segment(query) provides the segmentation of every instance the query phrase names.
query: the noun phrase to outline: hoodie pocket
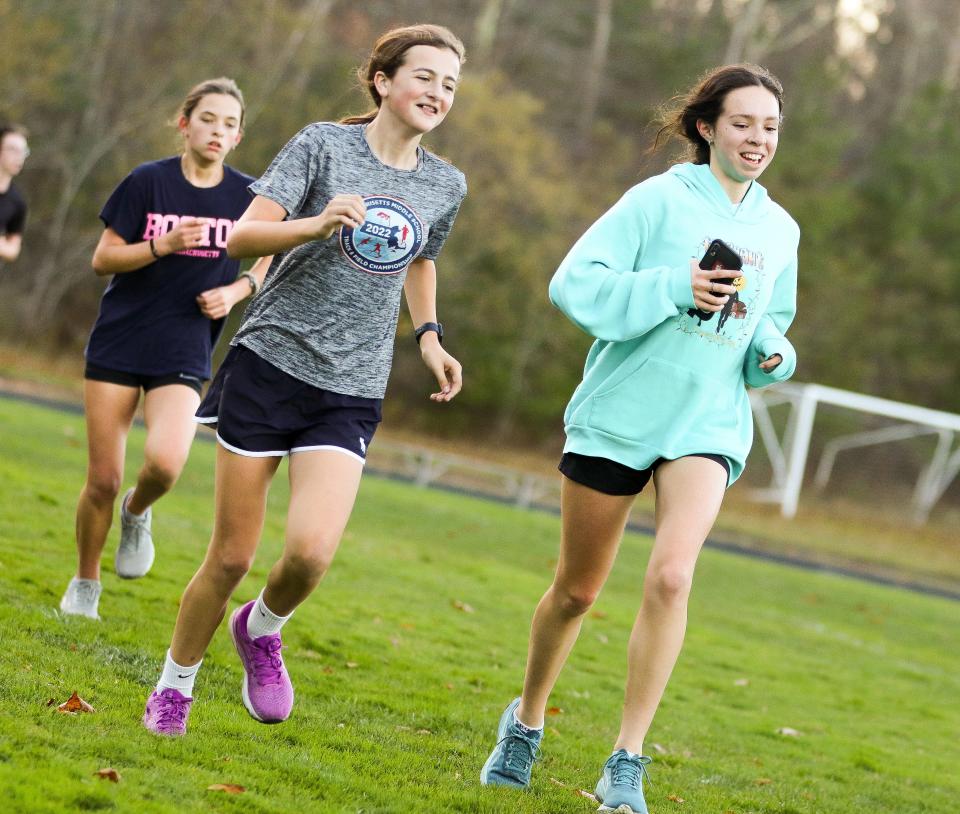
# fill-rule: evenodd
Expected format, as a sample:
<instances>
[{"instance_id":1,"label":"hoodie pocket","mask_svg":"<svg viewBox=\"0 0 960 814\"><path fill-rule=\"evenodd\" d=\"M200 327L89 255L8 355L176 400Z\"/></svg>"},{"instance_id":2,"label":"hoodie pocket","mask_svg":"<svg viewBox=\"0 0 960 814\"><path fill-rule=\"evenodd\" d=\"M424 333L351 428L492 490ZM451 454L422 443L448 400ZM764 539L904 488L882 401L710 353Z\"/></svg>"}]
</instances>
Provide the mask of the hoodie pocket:
<instances>
[{"instance_id":1,"label":"hoodie pocket","mask_svg":"<svg viewBox=\"0 0 960 814\"><path fill-rule=\"evenodd\" d=\"M622 438L654 446L663 449L669 446L669 439L684 436L702 419L724 413L729 407L727 389L721 386L713 387L711 380L691 370L655 357L645 359L631 374L605 388L601 386L590 400L590 407L585 423L594 429Z\"/></svg>"}]
</instances>

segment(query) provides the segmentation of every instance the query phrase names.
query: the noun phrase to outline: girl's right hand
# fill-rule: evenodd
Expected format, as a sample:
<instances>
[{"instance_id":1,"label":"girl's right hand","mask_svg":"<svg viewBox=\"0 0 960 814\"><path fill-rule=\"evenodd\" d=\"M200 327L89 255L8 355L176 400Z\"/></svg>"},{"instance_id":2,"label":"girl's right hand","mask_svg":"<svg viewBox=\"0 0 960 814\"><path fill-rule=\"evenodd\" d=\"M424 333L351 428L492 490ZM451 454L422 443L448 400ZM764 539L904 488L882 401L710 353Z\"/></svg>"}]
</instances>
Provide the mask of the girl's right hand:
<instances>
[{"instance_id":1,"label":"girl's right hand","mask_svg":"<svg viewBox=\"0 0 960 814\"><path fill-rule=\"evenodd\" d=\"M196 248L202 245L204 240L209 238L210 219L185 216L180 219L179 225L154 241L162 256L186 249Z\"/></svg>"},{"instance_id":2,"label":"girl's right hand","mask_svg":"<svg viewBox=\"0 0 960 814\"><path fill-rule=\"evenodd\" d=\"M315 239L320 240L327 240L340 226L344 225L354 228L359 228L365 220L366 208L362 196L354 194L341 194L332 198L321 213L314 218L317 228Z\"/></svg>"},{"instance_id":3,"label":"girl's right hand","mask_svg":"<svg viewBox=\"0 0 960 814\"><path fill-rule=\"evenodd\" d=\"M690 263L691 271L691 281L695 306L702 311L715 312L721 311L729 297L737 293L738 289L731 284L715 283L714 279L727 279L731 282L742 276L742 272L738 270L720 269L702 269L696 259L692 259Z\"/></svg>"}]
</instances>

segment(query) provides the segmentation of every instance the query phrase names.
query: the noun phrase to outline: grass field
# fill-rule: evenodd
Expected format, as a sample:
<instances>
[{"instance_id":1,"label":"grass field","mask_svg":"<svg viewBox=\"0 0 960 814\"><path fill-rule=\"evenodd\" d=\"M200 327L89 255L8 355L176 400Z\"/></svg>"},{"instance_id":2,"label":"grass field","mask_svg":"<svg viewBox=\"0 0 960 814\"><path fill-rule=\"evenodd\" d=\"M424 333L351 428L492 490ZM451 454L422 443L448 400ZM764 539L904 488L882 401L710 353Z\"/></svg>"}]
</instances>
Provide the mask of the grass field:
<instances>
[{"instance_id":1,"label":"grass field","mask_svg":"<svg viewBox=\"0 0 960 814\"><path fill-rule=\"evenodd\" d=\"M54 609L73 568L72 515L84 468L83 427L79 417L0 398L0 797L4 811L443 812L590 812L594 806L577 791L591 790L617 730L628 638L650 539L631 535L551 700L555 706L530 794L480 788L477 777L501 709L519 691L530 613L550 578L558 537L558 518L368 477L336 564L322 586L285 628L286 657L298 695L293 717L270 728L250 719L239 700L240 668L227 635L219 632L200 672L188 737L170 741L146 734L138 722L168 642L180 592L202 556L210 524L213 446L198 442L177 490L158 505L154 525L159 557L151 575L137 582L118 581L111 569L116 531L108 543L100 623L60 617ZM647 794L652 813L908 814L958 811L960 708L959 604L707 550L697 572L687 644L650 735L653 786ZM286 483L278 476L263 544L253 571L236 596L238 602L254 596L280 546ZM59 715L47 700L63 701L75 690L97 709L93 715ZM139 429L133 433L127 483L138 465ZM237 796L207 789L218 782L243 785ZM93 774L107 766L120 772L116 785ZM777 734L785 726L801 734Z\"/></svg>"}]
</instances>

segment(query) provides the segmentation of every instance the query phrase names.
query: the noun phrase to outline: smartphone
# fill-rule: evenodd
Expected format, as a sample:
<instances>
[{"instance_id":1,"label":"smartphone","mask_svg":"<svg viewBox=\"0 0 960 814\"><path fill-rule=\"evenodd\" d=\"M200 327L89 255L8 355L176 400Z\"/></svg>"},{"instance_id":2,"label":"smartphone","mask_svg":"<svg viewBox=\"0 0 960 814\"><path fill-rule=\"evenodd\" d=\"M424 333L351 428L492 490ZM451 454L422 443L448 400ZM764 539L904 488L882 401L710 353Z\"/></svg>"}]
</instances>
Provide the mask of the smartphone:
<instances>
[{"instance_id":1,"label":"smartphone","mask_svg":"<svg viewBox=\"0 0 960 814\"><path fill-rule=\"evenodd\" d=\"M742 266L742 261L739 255L728 245L720 239L713 239L699 263L700 269L717 269L740 270ZM688 310L688 315L697 317L702 323L712 320L713 313L694 308ZM726 278L716 278L712 282L729 286L733 280Z\"/></svg>"},{"instance_id":2,"label":"smartphone","mask_svg":"<svg viewBox=\"0 0 960 814\"><path fill-rule=\"evenodd\" d=\"M719 269L740 270L742 266L742 261L739 255L721 239L714 239L710 244L699 264L701 269ZM730 279L716 279L711 282L729 285Z\"/></svg>"}]
</instances>

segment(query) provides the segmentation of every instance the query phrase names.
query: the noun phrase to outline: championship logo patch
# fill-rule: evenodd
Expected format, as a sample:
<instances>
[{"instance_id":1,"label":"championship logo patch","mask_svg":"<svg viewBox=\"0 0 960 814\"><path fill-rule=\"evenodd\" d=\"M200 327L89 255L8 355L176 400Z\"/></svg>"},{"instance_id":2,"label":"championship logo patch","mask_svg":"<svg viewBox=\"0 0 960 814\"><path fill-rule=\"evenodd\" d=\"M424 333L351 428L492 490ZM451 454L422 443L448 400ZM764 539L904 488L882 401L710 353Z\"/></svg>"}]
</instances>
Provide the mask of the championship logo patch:
<instances>
[{"instance_id":1,"label":"championship logo patch","mask_svg":"<svg viewBox=\"0 0 960 814\"><path fill-rule=\"evenodd\" d=\"M424 226L414 211L404 202L394 198L383 196L365 196L366 216L364 223L358 230L344 225L340 230L340 246L348 261L357 268L375 274L394 274L403 271L422 249Z\"/></svg>"}]
</instances>

